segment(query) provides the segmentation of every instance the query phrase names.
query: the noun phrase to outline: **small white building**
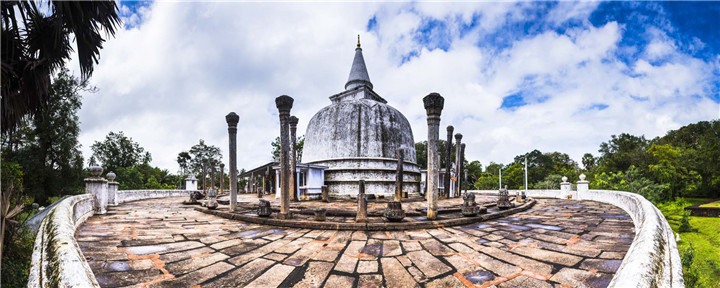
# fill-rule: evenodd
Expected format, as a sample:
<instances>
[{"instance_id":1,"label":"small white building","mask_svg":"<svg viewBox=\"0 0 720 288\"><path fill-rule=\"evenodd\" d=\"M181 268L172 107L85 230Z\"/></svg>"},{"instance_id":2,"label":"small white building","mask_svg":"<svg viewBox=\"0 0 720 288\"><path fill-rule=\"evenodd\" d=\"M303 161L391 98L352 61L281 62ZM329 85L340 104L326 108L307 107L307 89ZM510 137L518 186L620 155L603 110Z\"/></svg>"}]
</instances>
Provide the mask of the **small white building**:
<instances>
[{"instance_id":1,"label":"small white building","mask_svg":"<svg viewBox=\"0 0 720 288\"><path fill-rule=\"evenodd\" d=\"M197 180L195 176L191 174L185 179L186 183L186 189L184 190L198 190L197 187Z\"/></svg>"},{"instance_id":2,"label":"small white building","mask_svg":"<svg viewBox=\"0 0 720 288\"><path fill-rule=\"evenodd\" d=\"M296 166L296 178L295 176L296 184L296 199L307 200L320 199L322 186L325 185L325 178L324 171L329 167L327 166L298 163ZM280 198L280 166L272 166L275 171L276 179L275 184L276 198Z\"/></svg>"}]
</instances>

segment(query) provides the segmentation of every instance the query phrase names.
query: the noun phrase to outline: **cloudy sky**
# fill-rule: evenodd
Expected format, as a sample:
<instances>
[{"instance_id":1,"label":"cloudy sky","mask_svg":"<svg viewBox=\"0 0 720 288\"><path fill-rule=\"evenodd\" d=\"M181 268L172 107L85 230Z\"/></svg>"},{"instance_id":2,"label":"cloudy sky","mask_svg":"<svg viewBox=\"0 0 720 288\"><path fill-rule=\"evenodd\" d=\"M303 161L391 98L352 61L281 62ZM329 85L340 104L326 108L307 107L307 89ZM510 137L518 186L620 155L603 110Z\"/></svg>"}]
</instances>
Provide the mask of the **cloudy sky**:
<instances>
[{"instance_id":1,"label":"cloudy sky","mask_svg":"<svg viewBox=\"0 0 720 288\"><path fill-rule=\"evenodd\" d=\"M120 2L125 27L106 43L91 82L100 92L83 95L80 139L86 159L90 156L90 144L103 139L109 131L121 131L152 153L154 165L177 172L176 155L202 140L221 148L227 160L228 135L224 116L232 110L240 115L238 131L238 167L252 168L270 160L270 144L280 131L274 98L285 93L296 100L292 111L300 120L298 134L304 134L308 120L321 108L330 104L328 97L344 90L353 57L358 33L374 90L409 118L416 142L428 138L422 97L434 91L446 97L441 126L453 125L463 135L469 160L509 163L514 156L533 150L566 152L577 162L586 151L597 155L598 145L614 134L629 133L653 138L692 122L720 119L720 2L685 3L679 2L598 2L442 3L204 3ZM70 68L77 73L77 62L72 60Z\"/></svg>"}]
</instances>

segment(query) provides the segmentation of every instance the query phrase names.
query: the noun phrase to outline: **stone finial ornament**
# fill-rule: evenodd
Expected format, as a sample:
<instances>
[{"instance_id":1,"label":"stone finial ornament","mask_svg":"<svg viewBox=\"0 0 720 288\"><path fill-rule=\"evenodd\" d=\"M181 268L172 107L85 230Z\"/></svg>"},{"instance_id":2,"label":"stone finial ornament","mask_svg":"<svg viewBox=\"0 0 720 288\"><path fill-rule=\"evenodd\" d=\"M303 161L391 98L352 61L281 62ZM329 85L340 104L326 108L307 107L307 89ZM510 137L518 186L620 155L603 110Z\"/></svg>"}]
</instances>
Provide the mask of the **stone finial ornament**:
<instances>
[{"instance_id":1,"label":"stone finial ornament","mask_svg":"<svg viewBox=\"0 0 720 288\"><path fill-rule=\"evenodd\" d=\"M433 115L439 115L444 107L444 98L438 93L433 92L423 98L423 102L428 116Z\"/></svg>"},{"instance_id":2,"label":"stone finial ornament","mask_svg":"<svg viewBox=\"0 0 720 288\"><path fill-rule=\"evenodd\" d=\"M110 172L106 174L106 176L107 180L112 181L114 181L116 178L116 174L114 172L110 171Z\"/></svg>"},{"instance_id":3,"label":"stone finial ornament","mask_svg":"<svg viewBox=\"0 0 720 288\"><path fill-rule=\"evenodd\" d=\"M100 177L104 169L100 166L94 165L96 166L91 166L88 168L90 173L91 177L96 178Z\"/></svg>"},{"instance_id":4,"label":"stone finial ornament","mask_svg":"<svg viewBox=\"0 0 720 288\"><path fill-rule=\"evenodd\" d=\"M292 97L285 95L281 95L275 99L277 109L282 110L286 110L289 112L293 105L294 100Z\"/></svg>"},{"instance_id":5,"label":"stone finial ornament","mask_svg":"<svg viewBox=\"0 0 720 288\"><path fill-rule=\"evenodd\" d=\"M585 181L586 177L587 176L581 173L579 177L581 181Z\"/></svg>"},{"instance_id":6,"label":"stone finial ornament","mask_svg":"<svg viewBox=\"0 0 720 288\"><path fill-rule=\"evenodd\" d=\"M563 182L567 182L568 178L569 177L563 176L562 179Z\"/></svg>"}]
</instances>

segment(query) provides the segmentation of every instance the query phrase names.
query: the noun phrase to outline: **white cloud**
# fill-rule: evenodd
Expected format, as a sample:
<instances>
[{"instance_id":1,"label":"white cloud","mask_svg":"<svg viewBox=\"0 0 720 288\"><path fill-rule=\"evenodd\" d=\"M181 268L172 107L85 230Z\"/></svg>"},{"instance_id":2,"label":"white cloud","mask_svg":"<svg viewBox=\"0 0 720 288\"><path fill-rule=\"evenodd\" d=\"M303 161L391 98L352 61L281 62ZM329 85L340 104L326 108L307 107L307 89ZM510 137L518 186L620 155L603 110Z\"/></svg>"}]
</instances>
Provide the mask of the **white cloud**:
<instances>
[{"instance_id":1,"label":"white cloud","mask_svg":"<svg viewBox=\"0 0 720 288\"><path fill-rule=\"evenodd\" d=\"M521 37L510 46L499 49L491 43L478 43L479 35L491 34L509 21L521 21L528 3L492 3L443 5L436 3L405 4L321 3L163 3L152 3L136 17L142 21L131 29L122 31L106 43L92 79L101 92L84 97L80 138L86 158L90 155L88 147L111 131L123 131L153 154L153 165L176 171L175 157L202 139L221 148L227 157L227 129L224 116L232 110L241 116L238 132L238 163L240 168L251 168L270 160L270 144L279 131L274 98L285 93L295 98L293 113L300 118L298 134L304 134L307 122L317 110L330 104L328 97L343 90L354 54L356 34L361 34L364 55L375 90L409 119L417 142L426 139L427 132L422 97L435 90L446 98L442 126L452 124L464 137L469 158L486 164L491 161L507 163L516 155L535 149L566 152L578 161L585 152L596 153L599 144L611 135L625 132L653 137L692 122L718 118L718 104L708 99L711 72L719 65L687 56L672 46L660 53L646 51L642 58L628 66L614 56L623 35L623 28L614 21L596 28L587 23L561 34L552 31ZM448 50L428 50L414 39L424 17L447 21L453 38ZM587 17L594 5L563 3L552 18L559 22ZM529 104L511 111L500 108L504 97L521 91ZM477 26L460 38L459 26L472 22L477 17ZM402 57L413 50L420 53L408 62L401 64ZM368 21L375 16L378 30L366 32ZM650 59L661 54L672 60L658 64ZM591 109L596 104L606 104L606 110Z\"/></svg>"}]
</instances>

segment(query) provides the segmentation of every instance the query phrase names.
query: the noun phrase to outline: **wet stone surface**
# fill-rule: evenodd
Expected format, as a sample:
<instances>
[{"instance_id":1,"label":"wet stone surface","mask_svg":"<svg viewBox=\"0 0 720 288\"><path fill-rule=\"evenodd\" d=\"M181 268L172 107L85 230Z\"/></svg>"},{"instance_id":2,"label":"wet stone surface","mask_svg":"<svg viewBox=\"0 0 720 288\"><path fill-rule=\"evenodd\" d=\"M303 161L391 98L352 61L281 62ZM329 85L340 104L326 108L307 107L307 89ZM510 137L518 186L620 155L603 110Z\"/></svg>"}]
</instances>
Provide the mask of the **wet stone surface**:
<instances>
[{"instance_id":1,"label":"wet stone surface","mask_svg":"<svg viewBox=\"0 0 720 288\"><path fill-rule=\"evenodd\" d=\"M617 270L635 235L631 218L620 209L611 205L588 201L542 199L531 209L503 218L470 225L429 229L397 231L343 231L272 227L234 221L195 211L194 207L179 204L186 198L168 198L131 202L108 208L108 214L93 216L77 230L76 238L98 281L104 287L199 287L323 287L586 287L606 287ZM299 202L307 207L315 202Z\"/></svg>"}]
</instances>

